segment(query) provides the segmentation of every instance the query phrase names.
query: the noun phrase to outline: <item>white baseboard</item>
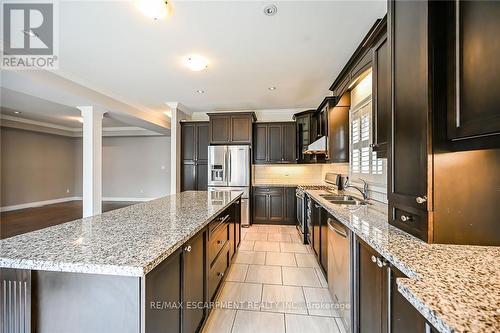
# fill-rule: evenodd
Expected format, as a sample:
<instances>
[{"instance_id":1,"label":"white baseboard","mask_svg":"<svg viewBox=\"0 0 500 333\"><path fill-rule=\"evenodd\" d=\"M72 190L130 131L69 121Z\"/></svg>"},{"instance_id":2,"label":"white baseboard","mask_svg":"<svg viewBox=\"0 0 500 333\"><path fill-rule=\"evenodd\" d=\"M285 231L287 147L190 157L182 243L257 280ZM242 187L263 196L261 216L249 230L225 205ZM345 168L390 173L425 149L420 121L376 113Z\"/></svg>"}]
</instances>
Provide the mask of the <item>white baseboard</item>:
<instances>
[{"instance_id":1,"label":"white baseboard","mask_svg":"<svg viewBox=\"0 0 500 333\"><path fill-rule=\"evenodd\" d=\"M82 200L82 197L66 197L62 198L54 199L49 200L34 202L27 203L15 205L0 207L0 212L4 212L22 209L38 207L53 204L65 202L78 200Z\"/></svg>"},{"instance_id":2,"label":"white baseboard","mask_svg":"<svg viewBox=\"0 0 500 333\"><path fill-rule=\"evenodd\" d=\"M157 199L157 197L152 198L148 198L142 197L144 198L138 197L102 197L102 201L121 201L138 202L142 202L149 201Z\"/></svg>"}]
</instances>

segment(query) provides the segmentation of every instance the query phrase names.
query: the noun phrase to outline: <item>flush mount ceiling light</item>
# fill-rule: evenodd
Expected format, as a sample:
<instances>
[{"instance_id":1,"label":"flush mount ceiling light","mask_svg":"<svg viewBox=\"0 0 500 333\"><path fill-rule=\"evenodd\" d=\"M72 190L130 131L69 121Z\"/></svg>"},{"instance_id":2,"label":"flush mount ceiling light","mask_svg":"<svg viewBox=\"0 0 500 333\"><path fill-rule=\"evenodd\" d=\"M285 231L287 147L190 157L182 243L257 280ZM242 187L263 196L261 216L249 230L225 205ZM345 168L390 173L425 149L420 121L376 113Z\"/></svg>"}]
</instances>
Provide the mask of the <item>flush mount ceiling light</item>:
<instances>
[{"instance_id":1,"label":"flush mount ceiling light","mask_svg":"<svg viewBox=\"0 0 500 333\"><path fill-rule=\"evenodd\" d=\"M269 86L268 90L272 91L276 90L276 87L274 86L270 87Z\"/></svg>"},{"instance_id":2,"label":"flush mount ceiling light","mask_svg":"<svg viewBox=\"0 0 500 333\"><path fill-rule=\"evenodd\" d=\"M156 20L164 18L168 15L170 10L168 2L164 0L138 0L136 3L136 7L146 16Z\"/></svg>"},{"instance_id":3,"label":"flush mount ceiling light","mask_svg":"<svg viewBox=\"0 0 500 333\"><path fill-rule=\"evenodd\" d=\"M19 111L14 111L14 114L21 114L21 112Z\"/></svg>"},{"instance_id":4,"label":"flush mount ceiling light","mask_svg":"<svg viewBox=\"0 0 500 333\"><path fill-rule=\"evenodd\" d=\"M205 58L201 56L197 55L189 55L191 56L187 56L184 60L184 65L192 71L200 71L204 70L208 68L208 60Z\"/></svg>"},{"instance_id":5,"label":"flush mount ceiling light","mask_svg":"<svg viewBox=\"0 0 500 333\"><path fill-rule=\"evenodd\" d=\"M196 92L200 94L204 94L206 92L203 90L197 90Z\"/></svg>"},{"instance_id":6,"label":"flush mount ceiling light","mask_svg":"<svg viewBox=\"0 0 500 333\"><path fill-rule=\"evenodd\" d=\"M270 16L274 16L277 12L278 11L277 6L273 4L270 4L265 6L263 11L265 15Z\"/></svg>"}]
</instances>

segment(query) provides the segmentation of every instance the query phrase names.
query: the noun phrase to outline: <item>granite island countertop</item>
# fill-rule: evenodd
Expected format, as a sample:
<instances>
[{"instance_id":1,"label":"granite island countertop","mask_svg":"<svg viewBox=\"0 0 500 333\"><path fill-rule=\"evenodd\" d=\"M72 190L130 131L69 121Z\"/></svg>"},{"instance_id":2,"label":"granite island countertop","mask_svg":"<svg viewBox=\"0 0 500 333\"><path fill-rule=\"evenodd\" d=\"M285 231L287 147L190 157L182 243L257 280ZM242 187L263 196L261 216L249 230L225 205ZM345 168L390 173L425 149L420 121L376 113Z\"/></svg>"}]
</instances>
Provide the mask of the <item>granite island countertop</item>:
<instances>
[{"instance_id":1,"label":"granite island countertop","mask_svg":"<svg viewBox=\"0 0 500 333\"><path fill-rule=\"evenodd\" d=\"M168 196L151 201L130 206L94 216L69 222L24 234L0 240L0 267L7 268L129 276L144 276L205 226L214 218L238 199L243 192L229 191L195 192L190 191Z\"/></svg>"},{"instance_id":2,"label":"granite island countertop","mask_svg":"<svg viewBox=\"0 0 500 333\"><path fill-rule=\"evenodd\" d=\"M356 235L372 247L408 277L397 279L398 291L437 329L441 332L500 332L500 247L435 244L428 244L388 224L387 213L384 213L370 205L357 207L351 207L332 204L318 195L325 191L307 190L305 191L341 222L351 229Z\"/></svg>"}]
</instances>

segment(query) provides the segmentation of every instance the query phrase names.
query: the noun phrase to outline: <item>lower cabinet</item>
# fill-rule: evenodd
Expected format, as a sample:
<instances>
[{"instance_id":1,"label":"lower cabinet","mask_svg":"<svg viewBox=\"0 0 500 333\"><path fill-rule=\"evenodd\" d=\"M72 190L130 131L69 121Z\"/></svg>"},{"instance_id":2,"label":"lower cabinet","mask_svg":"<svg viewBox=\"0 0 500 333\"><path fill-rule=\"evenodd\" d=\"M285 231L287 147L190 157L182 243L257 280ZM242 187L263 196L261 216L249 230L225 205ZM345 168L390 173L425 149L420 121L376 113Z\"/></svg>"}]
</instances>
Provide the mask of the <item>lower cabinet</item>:
<instances>
[{"instance_id":1,"label":"lower cabinet","mask_svg":"<svg viewBox=\"0 0 500 333\"><path fill-rule=\"evenodd\" d=\"M328 223L329 213L320 205L313 200L312 203L311 221L312 223L312 248L320 266L323 270L326 276L328 269Z\"/></svg>"},{"instance_id":2,"label":"lower cabinet","mask_svg":"<svg viewBox=\"0 0 500 333\"><path fill-rule=\"evenodd\" d=\"M240 236L240 202L238 201L212 221L208 226L198 233L145 276L145 333L196 333L200 331L210 311L204 304L214 299L230 265L230 250L234 254L238 247Z\"/></svg>"},{"instance_id":3,"label":"lower cabinet","mask_svg":"<svg viewBox=\"0 0 500 333\"><path fill-rule=\"evenodd\" d=\"M296 204L295 187L254 187L252 192L253 208L253 223L260 224L296 224Z\"/></svg>"}]
</instances>

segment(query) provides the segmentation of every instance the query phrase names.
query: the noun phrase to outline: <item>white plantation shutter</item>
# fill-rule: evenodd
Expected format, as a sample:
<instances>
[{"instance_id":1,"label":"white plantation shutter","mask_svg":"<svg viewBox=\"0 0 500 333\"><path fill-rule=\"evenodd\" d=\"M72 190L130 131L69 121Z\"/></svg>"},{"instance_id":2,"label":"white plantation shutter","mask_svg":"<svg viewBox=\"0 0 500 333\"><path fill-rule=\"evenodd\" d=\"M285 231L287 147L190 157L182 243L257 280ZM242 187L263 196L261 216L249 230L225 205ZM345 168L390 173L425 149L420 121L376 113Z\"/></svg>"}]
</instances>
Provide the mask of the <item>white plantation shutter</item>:
<instances>
[{"instance_id":1,"label":"white plantation shutter","mask_svg":"<svg viewBox=\"0 0 500 333\"><path fill-rule=\"evenodd\" d=\"M385 160L377 158L376 152L373 152L370 146L372 139L372 103L371 96L369 96L351 110L351 176L355 182L357 178L361 178L373 184L385 184Z\"/></svg>"}]
</instances>

